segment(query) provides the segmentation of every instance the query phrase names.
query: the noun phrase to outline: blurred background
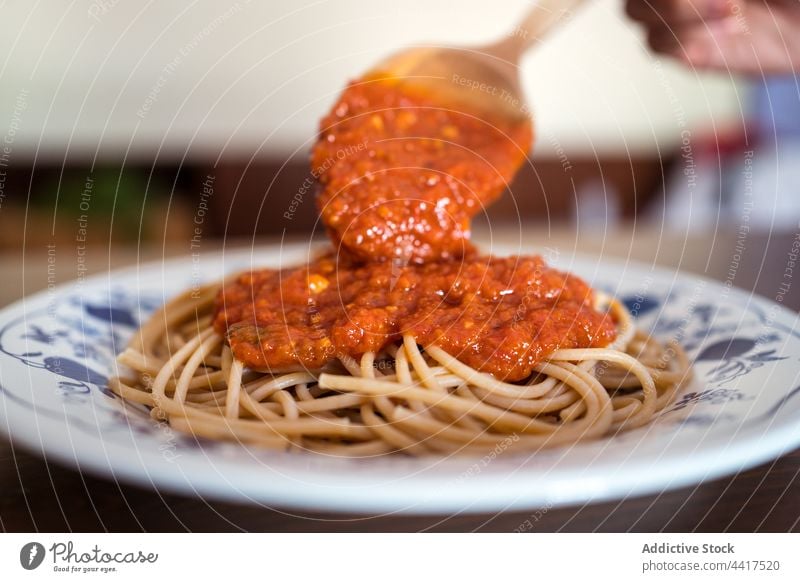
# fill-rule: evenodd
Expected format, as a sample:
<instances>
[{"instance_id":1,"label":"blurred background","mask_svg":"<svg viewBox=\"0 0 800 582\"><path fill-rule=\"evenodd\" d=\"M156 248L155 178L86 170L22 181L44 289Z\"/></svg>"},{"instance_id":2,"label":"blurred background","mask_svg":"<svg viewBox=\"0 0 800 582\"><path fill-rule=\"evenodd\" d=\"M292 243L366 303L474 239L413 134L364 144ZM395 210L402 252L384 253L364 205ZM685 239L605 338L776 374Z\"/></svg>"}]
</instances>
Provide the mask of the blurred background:
<instances>
[{"instance_id":1,"label":"blurred background","mask_svg":"<svg viewBox=\"0 0 800 582\"><path fill-rule=\"evenodd\" d=\"M199 221L204 239L309 233L316 225L316 210L310 196L297 205L289 220L284 213L309 175L308 154L321 117L347 82L383 57L408 44L480 44L507 33L530 5L524 0L405 0L298 0L178 3L97 0L70 2L5 2L0 19L0 243L3 249L38 248L82 238L92 245L151 243L189 251ZM537 134L532 166L522 171L508 195L488 211L492 227L508 223L523 229L551 228L612 231L634 222L642 229L708 232L720 228L797 229L800 207L792 198L800 185L800 169L790 161L800 146L800 119L795 78L740 81L727 74L699 73L651 53L617 0L595 0L523 61L525 91L535 113Z\"/></svg>"}]
</instances>

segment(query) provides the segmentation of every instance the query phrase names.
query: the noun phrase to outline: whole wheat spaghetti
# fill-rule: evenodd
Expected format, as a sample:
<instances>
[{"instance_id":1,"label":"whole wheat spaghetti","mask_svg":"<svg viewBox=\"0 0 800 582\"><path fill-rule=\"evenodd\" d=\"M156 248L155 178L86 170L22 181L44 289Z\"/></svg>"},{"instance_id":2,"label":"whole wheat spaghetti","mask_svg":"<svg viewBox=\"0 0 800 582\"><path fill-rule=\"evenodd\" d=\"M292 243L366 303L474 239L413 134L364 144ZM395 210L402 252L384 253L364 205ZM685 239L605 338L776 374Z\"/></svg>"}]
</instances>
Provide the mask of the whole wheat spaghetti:
<instances>
[{"instance_id":1,"label":"whole wheat spaghetti","mask_svg":"<svg viewBox=\"0 0 800 582\"><path fill-rule=\"evenodd\" d=\"M131 371L111 380L110 388L128 402L148 406L154 418L165 419L173 428L200 437L230 440L278 449L313 451L330 455L371 456L394 452L418 455L482 454L501 445L529 451L603 437L648 423L669 404L690 373L689 360L677 343L662 344L635 328L626 309L616 301L600 296L597 302L608 307L617 324L617 338L605 348L560 349L535 366L532 376L520 383L507 383L465 364L434 344L422 349L408 333L379 353L367 352L359 360L343 355L320 369L261 372L249 369L234 358L225 338L212 328L212 314L220 283L175 298L155 313L138 331L117 361Z\"/></svg>"}]
</instances>

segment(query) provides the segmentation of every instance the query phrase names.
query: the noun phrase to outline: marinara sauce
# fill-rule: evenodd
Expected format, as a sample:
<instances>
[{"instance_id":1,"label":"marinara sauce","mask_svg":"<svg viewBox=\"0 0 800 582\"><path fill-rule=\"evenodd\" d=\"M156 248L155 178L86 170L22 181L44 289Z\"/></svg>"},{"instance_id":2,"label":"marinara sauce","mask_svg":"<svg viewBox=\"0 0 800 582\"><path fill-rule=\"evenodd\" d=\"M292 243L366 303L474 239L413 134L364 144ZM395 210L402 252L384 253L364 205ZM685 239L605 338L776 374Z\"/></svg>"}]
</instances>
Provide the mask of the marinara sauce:
<instances>
[{"instance_id":1,"label":"marinara sauce","mask_svg":"<svg viewBox=\"0 0 800 582\"><path fill-rule=\"evenodd\" d=\"M384 80L372 80L351 84L321 124L321 133L312 155L312 165L322 188L317 200L322 219L335 243L362 260L373 262L395 258L416 262L458 258L470 250L470 220L501 194L525 159L532 141L532 126L529 120L513 122L503 119L490 119L467 112L460 106L447 106L426 93Z\"/></svg>"},{"instance_id":2,"label":"marinara sauce","mask_svg":"<svg viewBox=\"0 0 800 582\"><path fill-rule=\"evenodd\" d=\"M540 256L496 257L479 255L469 243L469 220L501 193L525 158L532 136L530 123L494 122L438 103L434 97L383 80L351 84L322 124L322 131L311 160L320 184L319 209L339 254L329 253L303 266L279 270L265 269L243 274L222 289L216 303L214 327L226 337L235 357L248 367L261 370L318 369L343 354L357 358L367 352L378 352L410 333L423 346L435 344L468 365L508 381L520 381L531 375L533 367L558 348L603 347L615 338L615 326L609 315L595 310L592 289L578 277L548 267Z\"/></svg>"},{"instance_id":3,"label":"marinara sauce","mask_svg":"<svg viewBox=\"0 0 800 582\"><path fill-rule=\"evenodd\" d=\"M614 325L608 316L593 309L593 290L581 279L548 267L540 256L501 258L474 254L461 260L401 266L391 262L361 263L330 254L301 267L279 270L260 270L242 275L224 289L214 323L219 331L226 330L235 357L250 367L260 369L319 368L343 353L357 358L367 352L378 352L388 344L399 340L405 332L412 334L421 345L436 344L466 364L508 380L522 380L531 374L533 365L558 348L606 346L614 337Z\"/></svg>"}]
</instances>

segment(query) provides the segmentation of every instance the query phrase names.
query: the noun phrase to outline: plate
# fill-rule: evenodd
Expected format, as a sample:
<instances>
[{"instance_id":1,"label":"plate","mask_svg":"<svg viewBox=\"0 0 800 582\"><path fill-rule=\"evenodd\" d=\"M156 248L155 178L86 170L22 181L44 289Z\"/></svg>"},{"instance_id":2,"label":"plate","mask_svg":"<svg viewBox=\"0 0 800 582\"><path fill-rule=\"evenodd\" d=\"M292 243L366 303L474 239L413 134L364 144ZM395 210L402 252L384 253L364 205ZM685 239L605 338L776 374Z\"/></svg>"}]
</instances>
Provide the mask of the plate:
<instances>
[{"instance_id":1,"label":"plate","mask_svg":"<svg viewBox=\"0 0 800 582\"><path fill-rule=\"evenodd\" d=\"M0 426L16 444L79 470L164 491L271 506L370 513L393 512L423 513L488 512L541 508L614 499L665 491L733 473L776 457L800 445L800 335L797 315L775 303L704 278L658 269L645 264L586 256L548 257L554 266L579 274L591 284L622 299L640 325L662 340L676 338L695 361L695 376L663 414L648 426L606 439L522 455L498 449L481 458L411 458L395 455L356 460L249 448L234 443L200 442L153 420L142 410L127 408L106 387L107 378L115 374L115 354L122 350L135 328L165 301L182 290L251 267L289 265L308 260L312 245L283 245L205 254L143 265L76 281L24 299L0 312ZM494 245L494 254L513 254L521 249Z\"/></svg>"}]
</instances>

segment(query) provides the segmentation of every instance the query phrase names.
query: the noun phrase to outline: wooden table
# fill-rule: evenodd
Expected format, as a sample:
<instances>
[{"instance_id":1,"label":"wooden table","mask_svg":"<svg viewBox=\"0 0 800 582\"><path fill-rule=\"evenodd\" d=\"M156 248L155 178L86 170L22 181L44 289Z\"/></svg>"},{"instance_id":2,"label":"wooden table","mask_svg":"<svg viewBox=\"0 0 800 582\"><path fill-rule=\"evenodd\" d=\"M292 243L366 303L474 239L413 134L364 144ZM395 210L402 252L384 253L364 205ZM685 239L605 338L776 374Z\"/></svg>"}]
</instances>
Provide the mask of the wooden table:
<instances>
[{"instance_id":1,"label":"wooden table","mask_svg":"<svg viewBox=\"0 0 800 582\"><path fill-rule=\"evenodd\" d=\"M774 461L737 475L662 494L616 502L531 512L474 515L381 517L311 513L231 504L158 493L81 474L48 463L0 440L0 528L6 531L341 531L512 531L523 525L531 531L742 531L800 531L800 449ZM690 234L662 232L656 229L629 226L610 233L583 231L580 236L568 230L526 229L521 236L524 243L548 247L564 254L579 251L641 260L725 280L737 253L742 252L733 284L774 299L786 265L787 255L798 232L763 234L748 233L743 249L738 231ZM0 255L0 272L3 276L0 306L47 286L46 249L29 249L25 256ZM86 264L90 272L188 252L188 246L163 249L90 249ZM517 226L495 230L494 239L512 243L519 239ZM795 285L784 298L785 306L800 310L800 285ZM68 269L58 274L59 282L72 278Z\"/></svg>"}]
</instances>

